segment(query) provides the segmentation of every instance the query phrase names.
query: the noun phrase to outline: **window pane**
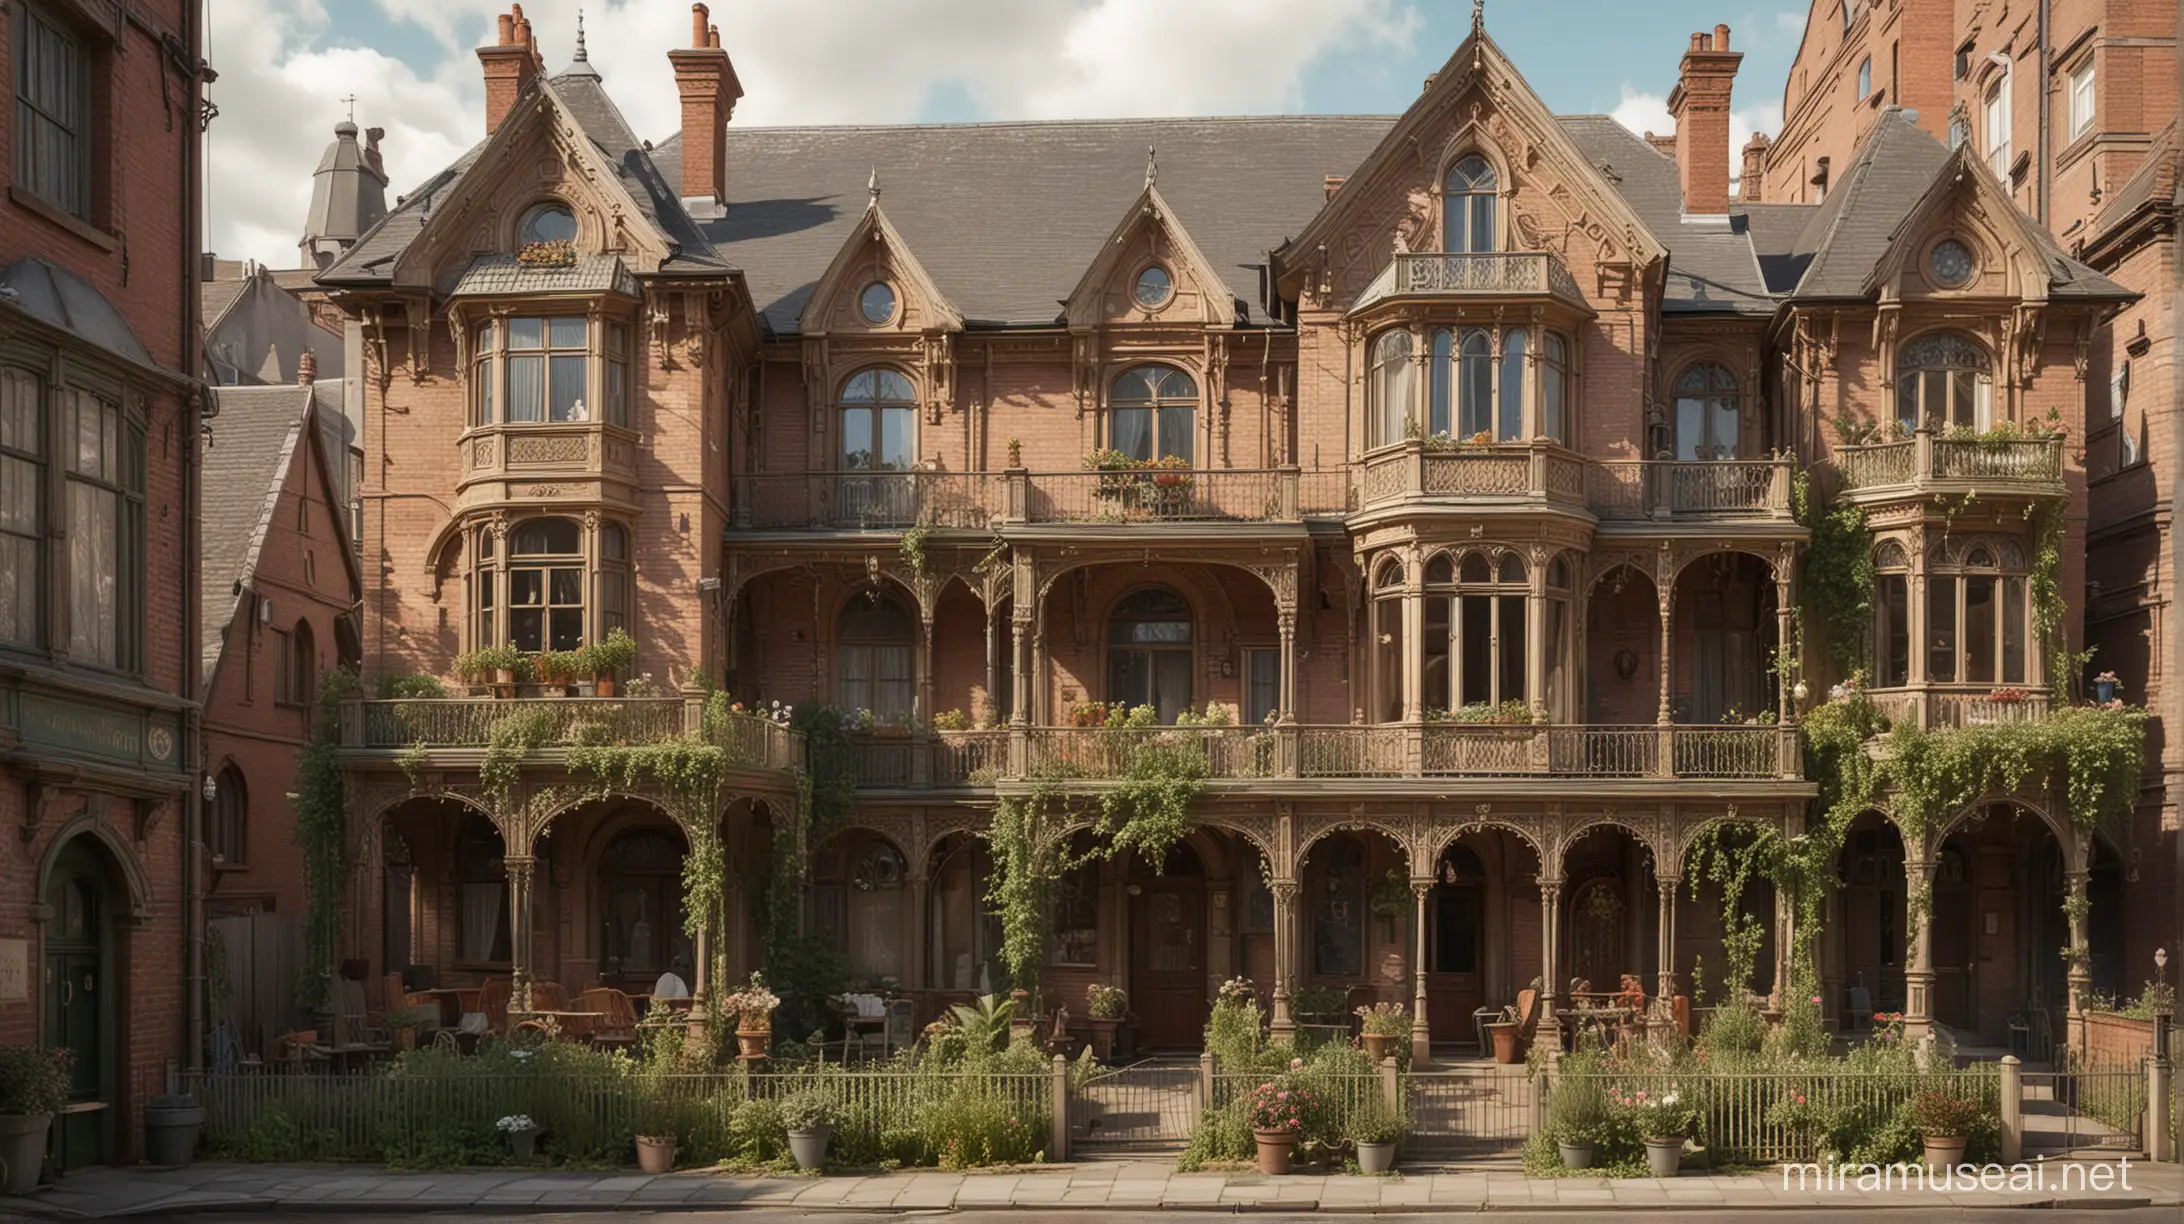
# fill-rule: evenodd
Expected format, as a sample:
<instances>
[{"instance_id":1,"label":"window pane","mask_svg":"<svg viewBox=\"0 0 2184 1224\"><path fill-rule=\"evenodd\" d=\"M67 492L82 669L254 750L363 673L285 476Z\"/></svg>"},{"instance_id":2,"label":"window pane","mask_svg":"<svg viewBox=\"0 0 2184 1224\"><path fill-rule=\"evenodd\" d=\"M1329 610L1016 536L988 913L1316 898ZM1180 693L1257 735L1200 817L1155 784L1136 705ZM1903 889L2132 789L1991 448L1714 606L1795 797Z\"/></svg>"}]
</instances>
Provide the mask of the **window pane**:
<instances>
[{"instance_id":1,"label":"window pane","mask_svg":"<svg viewBox=\"0 0 2184 1224\"><path fill-rule=\"evenodd\" d=\"M1702 457L1705 446L1705 415L1706 401L1696 397L1679 397L1676 401L1677 458L1685 460L1694 460Z\"/></svg>"},{"instance_id":2,"label":"window pane","mask_svg":"<svg viewBox=\"0 0 2184 1224\"><path fill-rule=\"evenodd\" d=\"M550 602L556 605L582 605L582 570L574 568L557 568L550 571Z\"/></svg>"},{"instance_id":3,"label":"window pane","mask_svg":"<svg viewBox=\"0 0 2184 1224\"><path fill-rule=\"evenodd\" d=\"M1404 638L1402 620L1402 600L1390 598L1377 601L1376 682L1378 690L1377 714L1379 722L1399 722L1403 715L1402 679L1404 660Z\"/></svg>"},{"instance_id":4,"label":"window pane","mask_svg":"<svg viewBox=\"0 0 2184 1224\"><path fill-rule=\"evenodd\" d=\"M1463 596L1459 601L1461 644L1461 688L1458 704L1467 705L1491 702L1494 671L1492 648L1492 596Z\"/></svg>"},{"instance_id":5,"label":"window pane","mask_svg":"<svg viewBox=\"0 0 2184 1224\"><path fill-rule=\"evenodd\" d=\"M620 361L609 361L606 365L606 390L605 421L617 425L627 425L627 364Z\"/></svg>"},{"instance_id":6,"label":"window pane","mask_svg":"<svg viewBox=\"0 0 2184 1224\"><path fill-rule=\"evenodd\" d=\"M578 356L553 356L550 361L550 386L549 419L558 422L581 422L590 419L584 403L587 377L586 358Z\"/></svg>"},{"instance_id":7,"label":"window pane","mask_svg":"<svg viewBox=\"0 0 2184 1224\"><path fill-rule=\"evenodd\" d=\"M583 611L581 607L554 609L551 613L550 649L560 651L576 650L583 645Z\"/></svg>"},{"instance_id":8,"label":"window pane","mask_svg":"<svg viewBox=\"0 0 2184 1224\"><path fill-rule=\"evenodd\" d=\"M1996 579L1991 576L1969 576L1964 579L1965 597L1965 619L1963 627L1966 659L1965 680L1974 683L1994 683L1996 671L1996 647L1997 609L1994 590Z\"/></svg>"},{"instance_id":9,"label":"window pane","mask_svg":"<svg viewBox=\"0 0 2184 1224\"><path fill-rule=\"evenodd\" d=\"M1526 340L1523 331L1511 331L1505 335L1500 388L1500 409L1497 436L1500 441L1518 441L1524 438L1522 415Z\"/></svg>"},{"instance_id":10,"label":"window pane","mask_svg":"<svg viewBox=\"0 0 2184 1224\"><path fill-rule=\"evenodd\" d=\"M1271 650L1253 650L1247 652L1248 690L1245 718L1252 725L1264 724L1278 709L1280 660L1278 652Z\"/></svg>"},{"instance_id":11,"label":"window pane","mask_svg":"<svg viewBox=\"0 0 2184 1224\"><path fill-rule=\"evenodd\" d=\"M515 606L536 606L544 603L544 571L537 569L517 569L509 573L510 603Z\"/></svg>"},{"instance_id":12,"label":"window pane","mask_svg":"<svg viewBox=\"0 0 2184 1224\"><path fill-rule=\"evenodd\" d=\"M1710 403L1713 413L1711 440L1713 449L1710 457L1720 459L1731 459L1737 456L1739 426L1737 402L1734 398L1714 398Z\"/></svg>"},{"instance_id":13,"label":"window pane","mask_svg":"<svg viewBox=\"0 0 2184 1224\"><path fill-rule=\"evenodd\" d=\"M2026 580L2019 577L2008 577L2003 580L2002 627L2002 680L2004 684L2016 685L2024 683L2026 676Z\"/></svg>"},{"instance_id":14,"label":"window pane","mask_svg":"<svg viewBox=\"0 0 2184 1224\"><path fill-rule=\"evenodd\" d=\"M1162 457L1176 457L1189 462L1193 457L1193 427L1194 409L1188 405L1166 405L1158 409L1159 451Z\"/></svg>"},{"instance_id":15,"label":"window pane","mask_svg":"<svg viewBox=\"0 0 2184 1224\"><path fill-rule=\"evenodd\" d=\"M1495 197L1487 192L1479 192L1471 197L1471 213L1468 251L1487 252L1496 250L1494 222Z\"/></svg>"},{"instance_id":16,"label":"window pane","mask_svg":"<svg viewBox=\"0 0 2184 1224\"><path fill-rule=\"evenodd\" d=\"M1952 577L1928 578L1927 609L1928 680L1935 682L1953 682L1956 678L1956 583Z\"/></svg>"},{"instance_id":17,"label":"window pane","mask_svg":"<svg viewBox=\"0 0 2184 1224\"><path fill-rule=\"evenodd\" d=\"M1114 449L1133 459L1146 460L1153 458L1153 410L1146 408L1125 408L1114 411L1114 437L1111 443Z\"/></svg>"},{"instance_id":18,"label":"window pane","mask_svg":"<svg viewBox=\"0 0 2184 1224\"><path fill-rule=\"evenodd\" d=\"M544 332L544 321L537 318L513 318L508 321L509 345L510 349L537 349L543 346Z\"/></svg>"},{"instance_id":19,"label":"window pane","mask_svg":"<svg viewBox=\"0 0 2184 1224\"><path fill-rule=\"evenodd\" d=\"M116 625L119 572L117 538L119 512L118 495L80 481L70 481L68 489L69 520L67 525L71 570L71 655L110 666L118 663Z\"/></svg>"},{"instance_id":20,"label":"window pane","mask_svg":"<svg viewBox=\"0 0 2184 1224\"><path fill-rule=\"evenodd\" d=\"M587 344L587 320L581 317L556 317L548 321L549 339L553 348L584 348Z\"/></svg>"},{"instance_id":21,"label":"window pane","mask_svg":"<svg viewBox=\"0 0 2184 1224\"><path fill-rule=\"evenodd\" d=\"M488 360L477 363L474 370L471 422L474 427L492 423L493 383L494 361Z\"/></svg>"},{"instance_id":22,"label":"window pane","mask_svg":"<svg viewBox=\"0 0 2184 1224\"><path fill-rule=\"evenodd\" d=\"M1150 704L1150 684L1151 662L1150 652L1134 649L1110 649L1107 701L1135 707Z\"/></svg>"},{"instance_id":23,"label":"window pane","mask_svg":"<svg viewBox=\"0 0 2184 1224\"><path fill-rule=\"evenodd\" d=\"M1977 374L1968 370L1955 370L1947 373L1951 385L1950 408L1950 420L1952 424L1970 428L1977 428L1981 426L1976 409L1978 401L1976 386Z\"/></svg>"},{"instance_id":24,"label":"window pane","mask_svg":"<svg viewBox=\"0 0 2184 1224\"><path fill-rule=\"evenodd\" d=\"M1429 711L1453 706L1451 666L1453 637L1451 619L1452 599L1434 594L1424 600L1421 704Z\"/></svg>"},{"instance_id":25,"label":"window pane","mask_svg":"<svg viewBox=\"0 0 2184 1224\"><path fill-rule=\"evenodd\" d=\"M872 408L848 408L843 411L843 467L850 470L865 470L873 467Z\"/></svg>"},{"instance_id":26,"label":"window pane","mask_svg":"<svg viewBox=\"0 0 2184 1224\"><path fill-rule=\"evenodd\" d=\"M1908 684L1910 645L1908 598L1908 579L1902 575L1882 575L1878 583L1885 642L1882 679L1883 686L1898 686Z\"/></svg>"},{"instance_id":27,"label":"window pane","mask_svg":"<svg viewBox=\"0 0 2184 1224\"><path fill-rule=\"evenodd\" d=\"M1526 596L1511 595L1499 597L1500 613L1498 652L1500 668L1500 701L1523 700L1527 698L1527 670L1528 666L1527 641Z\"/></svg>"},{"instance_id":28,"label":"window pane","mask_svg":"<svg viewBox=\"0 0 2184 1224\"><path fill-rule=\"evenodd\" d=\"M506 406L507 420L514 422L536 422L544 419L544 360L536 356L508 358L509 381Z\"/></svg>"},{"instance_id":29,"label":"window pane","mask_svg":"<svg viewBox=\"0 0 2184 1224\"><path fill-rule=\"evenodd\" d=\"M1564 374L1559 366L1546 364L1541 366L1541 433L1558 442L1567 441L1564 426Z\"/></svg>"},{"instance_id":30,"label":"window pane","mask_svg":"<svg viewBox=\"0 0 2184 1224\"><path fill-rule=\"evenodd\" d=\"M1908 430L1916 428L1919 420L1918 407L1918 380L1914 377L1902 377L1898 382L1897 416L1900 423Z\"/></svg>"},{"instance_id":31,"label":"window pane","mask_svg":"<svg viewBox=\"0 0 2184 1224\"><path fill-rule=\"evenodd\" d=\"M888 408L880 410L882 434L877 466L884 470L903 471L912 467L915 457L913 452L914 412L906 408Z\"/></svg>"},{"instance_id":32,"label":"window pane","mask_svg":"<svg viewBox=\"0 0 2184 1224\"><path fill-rule=\"evenodd\" d=\"M1429 378L1429 434L1447 434L1451 432L1451 388L1452 372L1450 365L1453 335L1450 331L1443 329L1433 333L1432 358L1428 366Z\"/></svg>"},{"instance_id":33,"label":"window pane","mask_svg":"<svg viewBox=\"0 0 2184 1224\"><path fill-rule=\"evenodd\" d=\"M1459 417L1458 434L1467 439L1482 433L1490 433L1492 408L1491 391L1492 368L1490 351L1483 333L1473 332L1465 336L1459 375Z\"/></svg>"},{"instance_id":34,"label":"window pane","mask_svg":"<svg viewBox=\"0 0 2184 1224\"><path fill-rule=\"evenodd\" d=\"M510 614L510 641L521 650L534 652L544 650L544 611L537 608L514 608Z\"/></svg>"}]
</instances>

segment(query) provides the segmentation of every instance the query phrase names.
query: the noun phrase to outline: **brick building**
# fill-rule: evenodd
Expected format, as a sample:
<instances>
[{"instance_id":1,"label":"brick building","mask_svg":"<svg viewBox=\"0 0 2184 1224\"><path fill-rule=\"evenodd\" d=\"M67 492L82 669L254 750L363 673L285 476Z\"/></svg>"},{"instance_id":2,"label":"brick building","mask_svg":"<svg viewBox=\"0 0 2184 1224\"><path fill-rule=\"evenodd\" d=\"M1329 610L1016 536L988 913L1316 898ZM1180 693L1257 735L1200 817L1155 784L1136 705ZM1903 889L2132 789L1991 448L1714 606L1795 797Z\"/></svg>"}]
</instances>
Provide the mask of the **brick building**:
<instances>
[{"instance_id":1,"label":"brick building","mask_svg":"<svg viewBox=\"0 0 2184 1224\"><path fill-rule=\"evenodd\" d=\"M198 818L199 743L195 597L199 331L197 300L200 103L204 83L198 6L176 0L12 0L0 14L0 78L11 101L0 121L0 497L0 772L0 819L19 833L0 881L0 1041L65 1046L75 1054L73 1107L55 1125L55 1155L63 1166L134 1158L137 1112L165 1066L193 1051L201 1014L190 1002L201 971L189 850Z\"/></svg>"},{"instance_id":2,"label":"brick building","mask_svg":"<svg viewBox=\"0 0 2184 1224\"><path fill-rule=\"evenodd\" d=\"M2078 643L2087 501L2083 437L2086 341L2130 295L2017 212L1981 157L1947 149L1892 103L1876 111L1824 203L1732 201L1728 117L1739 56L1725 26L1690 37L1672 104L1680 129L1665 153L1603 116L1553 116L1479 25L1402 115L739 130L737 73L698 5L691 47L671 53L685 130L652 148L631 134L584 54L552 76L518 9L479 54L489 89L484 141L412 194L317 279L365 334L364 651L368 672L449 674L464 651L569 649L623 627L637 639L637 696L550 695L357 705L342 732L363 871L348 949L383 968L430 963L440 979L638 988L684 957L677 868L694 836L726 844L731 898L707 932L737 972L761 958L749 904L792 784L756 722L717 802L572 784L569 746L681 731L707 682L752 703L829 703L853 713L854 826L814 849L803 923L929 1013L997 982L986 828L995 798L1043 786L1088 803L1121 766L1097 722L1108 706L1151 706L1165 725L1218 706L1231 726L1164 732L1205 752L1212 775L1188 836L1157 864L1112 857L1060 881L1043 987L1072 1007L1096 981L1127 988L1143 1045L1193 1046L1215 985L1248 974L1286 1027L1304 987L1411 1006L1414 1046L1471 1040L1475 1010L1631 975L1678 994L1720 946L1716 901L1686 873L1686 849L1722 821L1797 829L1815 792L1797 754L1798 715L1837 679L1810 623L1801 669L1770 666L1796 632L1805 528L1791 514L1794 476L1867 507L1879 571L1875 695L1892 717L1938 727L2037 715L2066 694L2030 618L2035 520L2059 508L2067 642ZM1860 818L1838 864L1847 885L1820 941L1828 1013L1864 1003L1994 1042L2029 998L2060 1025L2084 979L2063 980L2063 897L2101 880L2090 939L2113 957L2122 884L2113 847L2081 838L2052 795L2026 792L1981 803L1907 844L1881 811ZM518 715L539 720L516 782L488 785L478 762ZM1788 941L1778 929L1750 987L1777 990ZM1940 937L1913 921L1914 889L1932 883ZM1972 866L2026 863L2007 897Z\"/></svg>"}]
</instances>

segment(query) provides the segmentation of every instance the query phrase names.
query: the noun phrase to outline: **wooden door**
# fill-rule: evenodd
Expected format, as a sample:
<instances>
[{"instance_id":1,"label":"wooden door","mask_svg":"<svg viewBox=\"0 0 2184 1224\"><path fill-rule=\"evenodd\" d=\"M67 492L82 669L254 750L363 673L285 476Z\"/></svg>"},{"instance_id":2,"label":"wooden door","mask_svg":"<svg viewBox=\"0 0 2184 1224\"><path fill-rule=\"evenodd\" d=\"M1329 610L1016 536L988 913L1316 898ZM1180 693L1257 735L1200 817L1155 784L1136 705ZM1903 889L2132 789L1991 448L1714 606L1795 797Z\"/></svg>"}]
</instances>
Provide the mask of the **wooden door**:
<instances>
[{"instance_id":1,"label":"wooden door","mask_svg":"<svg viewBox=\"0 0 2184 1224\"><path fill-rule=\"evenodd\" d=\"M1567 979L1586 981L1593 992L1612 993L1617 987L1627 954L1624 945L1626 912L1620 879L1613 877L1592 879L1578 888L1570 897L1565 925L1568 934ZM1555 984L1558 993L1569 988L1567 981Z\"/></svg>"},{"instance_id":2,"label":"wooden door","mask_svg":"<svg viewBox=\"0 0 2184 1224\"><path fill-rule=\"evenodd\" d=\"M1428 901L1429 936L1427 985L1431 1036L1434 1041L1470 1043L1478 1039L1471 1013L1483 1004L1483 964L1484 890L1478 884L1438 886Z\"/></svg>"},{"instance_id":3,"label":"wooden door","mask_svg":"<svg viewBox=\"0 0 2184 1224\"><path fill-rule=\"evenodd\" d=\"M1969 877L1969 857L1959 847L1946 845L1936 862L1932 904L1931 960L1935 977L1931 1004L1934 1021L1962 1032L1974 1028L1971 981L1975 943L1972 936L1975 905Z\"/></svg>"},{"instance_id":4,"label":"wooden door","mask_svg":"<svg viewBox=\"0 0 2184 1224\"><path fill-rule=\"evenodd\" d=\"M1198 1048L1210 1010L1206 977L1206 894L1202 876L1169 874L1142 880L1130 904L1131 956L1130 1004L1140 1020L1139 1046L1158 1048Z\"/></svg>"},{"instance_id":5,"label":"wooden door","mask_svg":"<svg viewBox=\"0 0 2184 1224\"><path fill-rule=\"evenodd\" d=\"M113 1030L105 952L107 904L103 868L94 855L78 847L69 847L62 855L47 896L54 913L45 941L44 965L47 1017L45 1044L67 1048L71 1055L69 1112L54 1121L53 1138L55 1160L63 1170L104 1162L108 1121L105 1109Z\"/></svg>"}]
</instances>

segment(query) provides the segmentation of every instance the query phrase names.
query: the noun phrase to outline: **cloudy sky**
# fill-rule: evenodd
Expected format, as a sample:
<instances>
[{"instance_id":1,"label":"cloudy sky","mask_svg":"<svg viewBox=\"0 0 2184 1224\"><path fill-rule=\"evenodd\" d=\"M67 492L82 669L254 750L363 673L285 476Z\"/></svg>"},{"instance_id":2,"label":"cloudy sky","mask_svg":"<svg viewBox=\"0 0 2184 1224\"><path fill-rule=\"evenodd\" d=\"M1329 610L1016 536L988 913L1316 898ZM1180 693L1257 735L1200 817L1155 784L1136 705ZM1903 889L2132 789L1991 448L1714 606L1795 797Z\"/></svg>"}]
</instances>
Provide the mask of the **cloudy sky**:
<instances>
[{"instance_id":1,"label":"cloudy sky","mask_svg":"<svg viewBox=\"0 0 2184 1224\"><path fill-rule=\"evenodd\" d=\"M733 122L754 125L923 122L1245 113L1398 113L1466 35L1471 7L1467 0L719 0L711 6L746 90ZM210 60L219 71L209 182L210 246L222 255L293 267L314 165L352 98L359 125L383 127L393 194L418 184L482 137L482 84L473 48L487 41L506 0L211 0ZM1553 110L1613 114L1634 130L1671 131L1665 104L1688 33L1727 21L1745 58L1740 69L1732 147L1780 124L1782 83L1802 32L1807 5L1779 0L1489 0L1487 26ZM591 58L637 132L658 141L680 125L665 50L688 43L689 5L678 0L533 0L525 5L552 70L571 56L578 9L583 9Z\"/></svg>"}]
</instances>

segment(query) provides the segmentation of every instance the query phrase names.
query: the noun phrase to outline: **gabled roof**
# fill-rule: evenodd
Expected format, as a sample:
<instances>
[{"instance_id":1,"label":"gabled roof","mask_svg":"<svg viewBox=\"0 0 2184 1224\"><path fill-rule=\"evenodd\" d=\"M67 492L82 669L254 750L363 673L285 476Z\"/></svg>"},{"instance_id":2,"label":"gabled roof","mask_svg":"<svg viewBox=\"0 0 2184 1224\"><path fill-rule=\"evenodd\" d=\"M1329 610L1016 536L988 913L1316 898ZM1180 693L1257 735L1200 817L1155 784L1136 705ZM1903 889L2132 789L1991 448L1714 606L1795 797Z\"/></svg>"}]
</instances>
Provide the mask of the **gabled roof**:
<instances>
[{"instance_id":1,"label":"gabled roof","mask_svg":"<svg viewBox=\"0 0 2184 1224\"><path fill-rule=\"evenodd\" d=\"M799 332L820 333L826 330L821 319L806 318L812 305L832 303L842 293L853 291L845 279L859 266L870 243L881 243L898 274L910 282L906 301L913 296L934 313L936 326L942 331L960 331L965 323L961 312L944 293L889 220L879 201L876 170L873 176L868 205L814 286L797 323Z\"/></svg>"},{"instance_id":2,"label":"gabled roof","mask_svg":"<svg viewBox=\"0 0 2184 1224\"><path fill-rule=\"evenodd\" d=\"M1691 217L1684 215L1681 180L1676 162L1607 114L1559 116L1558 125L1587 160L1626 203L1669 256L1662 306L1665 313L1771 313L1776 306L1747 228L1734 216Z\"/></svg>"},{"instance_id":3,"label":"gabled roof","mask_svg":"<svg viewBox=\"0 0 2184 1224\"><path fill-rule=\"evenodd\" d=\"M1160 193L1150 164L1145 185L1064 301L1066 320L1074 329L1097 323L1101 294L1127 254L1123 247L1132 233L1149 226L1158 227L1167 238L1171 254L1169 261L1177 273L1176 292L1182 291L1186 282L1198 288L1204 301L1206 323L1233 327L1237 318L1237 300L1177 214Z\"/></svg>"},{"instance_id":4,"label":"gabled roof","mask_svg":"<svg viewBox=\"0 0 2184 1224\"><path fill-rule=\"evenodd\" d=\"M323 284L345 287L391 286L397 264L489 150L522 139L529 127L519 121L533 93L545 99L553 110L569 119L613 175L606 189L626 195L632 209L670 253L657 270L662 274L720 275L733 272L692 219L643 142L634 135L595 72L581 71L536 81L501 128L409 195L317 279Z\"/></svg>"},{"instance_id":5,"label":"gabled roof","mask_svg":"<svg viewBox=\"0 0 2184 1224\"><path fill-rule=\"evenodd\" d=\"M328 429L339 427L339 383L230 386L209 389L216 408L202 453L200 615L202 674L209 692L239 600L240 587L251 582L292 468L301 456L318 465L319 486L331 497L338 486L331 465ZM361 590L361 571L347 537L346 511L337 505L330 516L353 590Z\"/></svg>"},{"instance_id":6,"label":"gabled roof","mask_svg":"<svg viewBox=\"0 0 2184 1224\"><path fill-rule=\"evenodd\" d=\"M1954 150L1888 236L1889 242L1865 281L1868 292L1879 291L1884 276L1910 253L1903 241L1917 236L1919 224L1954 207L1954 198L1962 191L1972 192L1984 202L1984 213L2016 238L2024 261L2024 298L2129 298L2133 294L2065 254L2050 232L2017 209L2008 193L1967 143Z\"/></svg>"}]
</instances>

